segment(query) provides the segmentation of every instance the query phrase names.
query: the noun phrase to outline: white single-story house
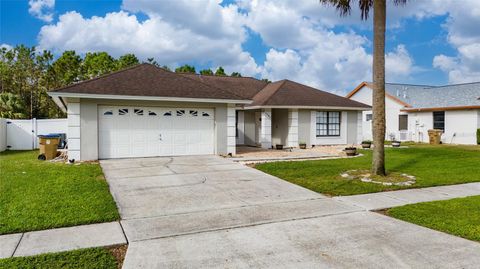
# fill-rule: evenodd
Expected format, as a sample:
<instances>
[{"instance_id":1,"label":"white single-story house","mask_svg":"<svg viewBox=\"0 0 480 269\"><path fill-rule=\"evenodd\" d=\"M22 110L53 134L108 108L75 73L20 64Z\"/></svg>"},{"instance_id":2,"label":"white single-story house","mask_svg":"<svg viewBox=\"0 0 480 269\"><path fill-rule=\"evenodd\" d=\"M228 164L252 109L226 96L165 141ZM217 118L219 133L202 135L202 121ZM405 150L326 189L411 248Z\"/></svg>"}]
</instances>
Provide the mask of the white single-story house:
<instances>
[{"instance_id":1,"label":"white single-story house","mask_svg":"<svg viewBox=\"0 0 480 269\"><path fill-rule=\"evenodd\" d=\"M480 127L480 82L441 86L416 85L387 83L385 87L386 93L386 138L395 137L396 140L406 141L429 142L428 129L443 129L442 142L456 144L477 144L476 132ZM372 85L364 81L345 97L353 100L372 105ZM371 123L372 117L372 111L363 111L363 139L369 141L372 137Z\"/></svg>"},{"instance_id":2,"label":"white single-story house","mask_svg":"<svg viewBox=\"0 0 480 269\"><path fill-rule=\"evenodd\" d=\"M78 160L92 160L114 158L213 154L235 154L237 145L248 145L269 148L280 143L286 147L298 147L299 142L305 142L308 146L331 144L349 144L358 143L362 134L362 111L372 109L367 105L287 80L270 83L247 77L226 77L176 73L148 64L142 64L104 76L81 82L49 92L49 94L59 106L67 112L68 122L68 158Z\"/></svg>"}]
</instances>

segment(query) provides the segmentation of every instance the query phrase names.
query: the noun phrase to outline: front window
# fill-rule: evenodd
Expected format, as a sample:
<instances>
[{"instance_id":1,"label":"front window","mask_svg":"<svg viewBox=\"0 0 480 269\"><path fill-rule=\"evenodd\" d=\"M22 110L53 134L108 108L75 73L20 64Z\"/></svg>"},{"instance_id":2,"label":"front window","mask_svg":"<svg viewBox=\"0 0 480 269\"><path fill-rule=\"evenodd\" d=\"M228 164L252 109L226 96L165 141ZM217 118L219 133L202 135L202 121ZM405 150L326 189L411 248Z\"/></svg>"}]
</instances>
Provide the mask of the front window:
<instances>
[{"instance_id":1,"label":"front window","mask_svg":"<svg viewBox=\"0 0 480 269\"><path fill-rule=\"evenodd\" d=\"M437 111L433 112L433 125L434 129L438 129L444 131L445 131L445 111Z\"/></svg>"},{"instance_id":2,"label":"front window","mask_svg":"<svg viewBox=\"0 0 480 269\"><path fill-rule=\"evenodd\" d=\"M336 111L318 111L316 114L316 135L317 137L328 136L340 136L340 127L341 117L340 112Z\"/></svg>"}]
</instances>

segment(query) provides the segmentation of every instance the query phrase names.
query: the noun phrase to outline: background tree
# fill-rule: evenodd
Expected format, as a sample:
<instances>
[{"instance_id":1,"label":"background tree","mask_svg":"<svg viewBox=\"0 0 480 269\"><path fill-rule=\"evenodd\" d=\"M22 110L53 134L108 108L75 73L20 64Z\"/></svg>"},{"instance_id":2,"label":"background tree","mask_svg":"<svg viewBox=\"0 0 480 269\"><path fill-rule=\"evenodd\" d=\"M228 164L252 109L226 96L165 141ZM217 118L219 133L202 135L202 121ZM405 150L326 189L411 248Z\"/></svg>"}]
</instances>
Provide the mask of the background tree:
<instances>
[{"instance_id":1,"label":"background tree","mask_svg":"<svg viewBox=\"0 0 480 269\"><path fill-rule=\"evenodd\" d=\"M224 71L223 67L220 66L220 68L219 66L215 72L215 75L218 76L226 76L225 69Z\"/></svg>"},{"instance_id":2,"label":"background tree","mask_svg":"<svg viewBox=\"0 0 480 269\"><path fill-rule=\"evenodd\" d=\"M195 74L196 72L195 67L193 66L191 66L187 64L184 65L176 68L175 71L177 73L191 73Z\"/></svg>"},{"instance_id":3,"label":"background tree","mask_svg":"<svg viewBox=\"0 0 480 269\"><path fill-rule=\"evenodd\" d=\"M138 64L140 60L133 54L125 54L116 59L105 52L95 52L87 53L83 58L74 51L64 51L55 61L53 54L49 51L37 51L35 47L28 47L20 45L12 49L0 48L0 116L15 119L22 118L26 119L35 118L52 118L65 117L65 113L56 105L48 95L48 91L76 83L80 81L97 77ZM187 64L176 69L177 72L195 73L195 67ZM215 75L226 75L223 68L219 67L216 71ZM214 74L210 69L203 69L200 74ZM153 58L148 58L146 62L160 66ZM231 76L241 76L239 72L234 72ZM167 70L171 71L167 66L163 66Z\"/></svg>"},{"instance_id":4,"label":"background tree","mask_svg":"<svg viewBox=\"0 0 480 269\"><path fill-rule=\"evenodd\" d=\"M133 54L127 54L120 56L116 62L116 70L120 70L128 67L136 65L140 63L137 57Z\"/></svg>"},{"instance_id":5,"label":"background tree","mask_svg":"<svg viewBox=\"0 0 480 269\"><path fill-rule=\"evenodd\" d=\"M26 118L27 116L25 106L23 102L19 97L18 95L11 93L7 92L3 92L1 93L0 94L0 118L16 119L21 118Z\"/></svg>"},{"instance_id":6,"label":"background tree","mask_svg":"<svg viewBox=\"0 0 480 269\"><path fill-rule=\"evenodd\" d=\"M386 176L385 163L385 152L384 148L386 124L385 121L385 42L386 20L386 0L320 0L321 3L334 6L342 17L351 14L351 6L352 2L358 2L362 20L367 20L371 9L373 9L374 14L373 19L373 30L374 38L372 71L373 75L373 95L372 100L373 120L372 125L373 143L372 174L377 175ZM405 4L408 0L391 0L395 5Z\"/></svg>"},{"instance_id":7,"label":"background tree","mask_svg":"<svg viewBox=\"0 0 480 269\"><path fill-rule=\"evenodd\" d=\"M111 72L116 71L116 62L114 58L105 52L94 52L92 53L87 53L83 61L82 67L82 71L83 79L89 79L97 77Z\"/></svg>"},{"instance_id":8,"label":"background tree","mask_svg":"<svg viewBox=\"0 0 480 269\"><path fill-rule=\"evenodd\" d=\"M168 71L171 71L171 68L166 65L162 65L164 66L160 67Z\"/></svg>"},{"instance_id":9,"label":"background tree","mask_svg":"<svg viewBox=\"0 0 480 269\"><path fill-rule=\"evenodd\" d=\"M152 56L151 58L147 58L146 64L147 63L154 65L158 67L160 66L157 62Z\"/></svg>"},{"instance_id":10,"label":"background tree","mask_svg":"<svg viewBox=\"0 0 480 269\"><path fill-rule=\"evenodd\" d=\"M210 69L204 69L200 71L200 74L203 75L213 75L213 71Z\"/></svg>"},{"instance_id":11,"label":"background tree","mask_svg":"<svg viewBox=\"0 0 480 269\"><path fill-rule=\"evenodd\" d=\"M82 75L82 58L73 51L66 51L55 61L54 61L49 71L49 75L51 76L52 80L52 88L57 88L61 87L77 82L81 79Z\"/></svg>"},{"instance_id":12,"label":"background tree","mask_svg":"<svg viewBox=\"0 0 480 269\"><path fill-rule=\"evenodd\" d=\"M241 73L237 72L232 72L231 75L231 77L242 77Z\"/></svg>"}]
</instances>

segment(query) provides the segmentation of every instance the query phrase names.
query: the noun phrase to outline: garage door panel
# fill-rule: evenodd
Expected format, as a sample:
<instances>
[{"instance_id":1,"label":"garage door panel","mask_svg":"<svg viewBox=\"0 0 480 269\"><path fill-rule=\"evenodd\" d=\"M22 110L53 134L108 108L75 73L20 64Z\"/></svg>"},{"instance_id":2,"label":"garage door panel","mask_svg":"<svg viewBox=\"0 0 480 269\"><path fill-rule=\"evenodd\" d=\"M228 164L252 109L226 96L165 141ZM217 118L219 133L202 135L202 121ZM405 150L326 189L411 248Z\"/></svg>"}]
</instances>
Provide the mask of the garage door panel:
<instances>
[{"instance_id":1,"label":"garage door panel","mask_svg":"<svg viewBox=\"0 0 480 269\"><path fill-rule=\"evenodd\" d=\"M99 106L99 152L100 158L113 158L159 156L213 154L214 150L214 109L178 108L144 107L122 106Z\"/></svg>"}]
</instances>

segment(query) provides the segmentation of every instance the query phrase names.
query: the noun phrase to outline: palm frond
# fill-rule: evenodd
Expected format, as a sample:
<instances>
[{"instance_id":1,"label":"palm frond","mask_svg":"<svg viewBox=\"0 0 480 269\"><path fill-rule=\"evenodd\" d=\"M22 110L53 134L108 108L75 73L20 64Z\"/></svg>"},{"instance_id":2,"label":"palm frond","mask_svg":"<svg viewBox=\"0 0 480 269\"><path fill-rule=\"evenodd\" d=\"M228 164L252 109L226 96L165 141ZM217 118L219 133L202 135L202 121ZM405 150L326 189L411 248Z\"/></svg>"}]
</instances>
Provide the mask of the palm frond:
<instances>
[{"instance_id":1,"label":"palm frond","mask_svg":"<svg viewBox=\"0 0 480 269\"><path fill-rule=\"evenodd\" d=\"M361 19L363 20L367 20L369 16L370 11L373 7L373 4L374 0L319 0L321 4L327 5L330 6L335 7L338 12L339 12L340 16L346 16L351 14L351 3L355 1L358 1L359 8L361 12ZM408 1L409 0L390 0L396 5L405 5Z\"/></svg>"},{"instance_id":2,"label":"palm frond","mask_svg":"<svg viewBox=\"0 0 480 269\"><path fill-rule=\"evenodd\" d=\"M340 16L345 16L350 15L351 11L351 0L320 0L320 3L325 5L334 7L338 12L339 12Z\"/></svg>"}]
</instances>

